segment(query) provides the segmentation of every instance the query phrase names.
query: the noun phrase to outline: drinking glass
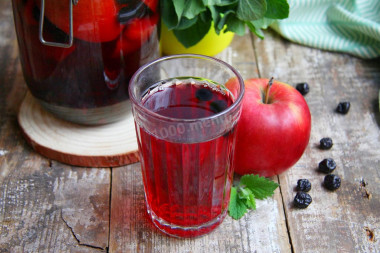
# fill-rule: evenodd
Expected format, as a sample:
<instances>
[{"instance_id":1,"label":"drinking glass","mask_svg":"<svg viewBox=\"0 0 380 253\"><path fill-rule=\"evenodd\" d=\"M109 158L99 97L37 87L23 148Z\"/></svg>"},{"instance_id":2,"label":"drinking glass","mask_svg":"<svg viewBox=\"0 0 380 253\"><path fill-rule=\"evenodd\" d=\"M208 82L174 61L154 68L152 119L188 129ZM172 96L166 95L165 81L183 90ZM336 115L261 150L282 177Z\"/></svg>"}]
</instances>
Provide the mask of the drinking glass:
<instances>
[{"instance_id":1,"label":"drinking glass","mask_svg":"<svg viewBox=\"0 0 380 253\"><path fill-rule=\"evenodd\" d=\"M232 162L236 135L236 125L241 113L241 107L244 90L244 83L239 73L230 65L220 60L205 56L188 54L163 57L143 66L135 73L130 82L129 92L136 129L146 201L147 211L154 225L165 233L177 237L193 237L205 234L216 228L223 220L227 213L233 176L233 166Z\"/></svg>"}]
</instances>

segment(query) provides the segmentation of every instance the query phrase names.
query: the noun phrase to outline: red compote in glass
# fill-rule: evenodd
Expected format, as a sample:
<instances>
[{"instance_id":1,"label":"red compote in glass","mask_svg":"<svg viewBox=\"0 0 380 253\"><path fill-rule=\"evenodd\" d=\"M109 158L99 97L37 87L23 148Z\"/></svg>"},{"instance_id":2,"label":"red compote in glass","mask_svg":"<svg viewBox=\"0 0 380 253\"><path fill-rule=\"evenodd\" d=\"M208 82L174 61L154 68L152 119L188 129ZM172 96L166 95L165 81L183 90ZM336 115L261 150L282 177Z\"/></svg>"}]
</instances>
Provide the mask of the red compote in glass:
<instances>
[{"instance_id":1,"label":"red compote in glass","mask_svg":"<svg viewBox=\"0 0 380 253\"><path fill-rule=\"evenodd\" d=\"M161 133L149 133L142 126L137 129L142 160L142 168L149 215L157 218L160 222L153 221L161 229L170 234L183 237L199 236L212 230L222 222L228 207L231 183L233 176L233 170L231 164L231 157L233 149L235 131L235 125L226 132L215 138L205 141L197 142L190 139L186 142L171 142L163 139L157 138L157 134L161 136L180 134L186 130L179 123L176 128L158 126L154 128ZM232 95L226 90L205 80L197 79L175 79L162 82L157 87L152 87L142 100L143 106L160 115L171 118L182 119L198 119L215 115L233 104ZM215 122L214 126L206 128L198 124L193 125L194 131L215 131L222 122ZM196 227L205 224L204 228L178 230L174 227Z\"/></svg>"},{"instance_id":2,"label":"red compote in glass","mask_svg":"<svg viewBox=\"0 0 380 253\"><path fill-rule=\"evenodd\" d=\"M139 68L131 79L129 86L129 92L136 129L147 210L149 217L158 229L167 234L178 237L190 237L201 236L214 230L223 220L227 213L233 174L233 168L232 159L235 147L236 133L235 128L241 112L241 106L244 93L244 82L238 71L227 63L215 58L201 55L185 54L162 57Z\"/></svg>"},{"instance_id":3,"label":"red compote in glass","mask_svg":"<svg viewBox=\"0 0 380 253\"><path fill-rule=\"evenodd\" d=\"M128 99L128 81L140 65L159 57L159 44L157 30L157 25L159 20L158 5L158 0L73 0L72 14L73 22L72 28L73 42L69 47L70 23L70 15L69 0L43 0L43 9L41 0L12 0L15 23L19 46L20 58L25 79L31 93L45 108L62 118L75 122L87 124L100 124L115 121L123 116L125 107L120 103ZM45 41L65 44L67 47L45 45L40 41L39 30L42 24L42 37ZM44 8L44 18L40 21L40 13Z\"/></svg>"}]
</instances>

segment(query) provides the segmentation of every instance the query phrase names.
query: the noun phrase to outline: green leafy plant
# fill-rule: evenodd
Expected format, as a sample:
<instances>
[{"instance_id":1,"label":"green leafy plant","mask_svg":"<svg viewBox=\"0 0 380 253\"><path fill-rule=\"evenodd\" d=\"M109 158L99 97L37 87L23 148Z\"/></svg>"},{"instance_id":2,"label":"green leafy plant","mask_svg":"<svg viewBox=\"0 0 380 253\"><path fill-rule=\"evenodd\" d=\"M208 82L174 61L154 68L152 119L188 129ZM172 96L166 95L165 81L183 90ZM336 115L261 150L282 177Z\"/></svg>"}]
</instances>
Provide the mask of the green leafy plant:
<instances>
[{"instance_id":1,"label":"green leafy plant","mask_svg":"<svg viewBox=\"0 0 380 253\"><path fill-rule=\"evenodd\" d=\"M278 184L264 177L261 177L257 175L249 174L251 175L245 175L240 178L240 183L236 186L231 187L230 202L228 210L229 215L234 219L240 219L249 209L256 210L256 203L255 199L259 199L262 200L273 195L275 190L278 186Z\"/></svg>"},{"instance_id":2,"label":"green leafy plant","mask_svg":"<svg viewBox=\"0 0 380 253\"><path fill-rule=\"evenodd\" d=\"M161 0L161 16L164 23L170 31L172 30L177 39L186 47L192 46L199 42L208 32L213 23L216 33L231 31L239 35L244 35L246 25L254 34L263 39L264 35L261 29L265 29L277 19L284 19L288 17L289 13L289 6L287 0Z\"/></svg>"}]
</instances>

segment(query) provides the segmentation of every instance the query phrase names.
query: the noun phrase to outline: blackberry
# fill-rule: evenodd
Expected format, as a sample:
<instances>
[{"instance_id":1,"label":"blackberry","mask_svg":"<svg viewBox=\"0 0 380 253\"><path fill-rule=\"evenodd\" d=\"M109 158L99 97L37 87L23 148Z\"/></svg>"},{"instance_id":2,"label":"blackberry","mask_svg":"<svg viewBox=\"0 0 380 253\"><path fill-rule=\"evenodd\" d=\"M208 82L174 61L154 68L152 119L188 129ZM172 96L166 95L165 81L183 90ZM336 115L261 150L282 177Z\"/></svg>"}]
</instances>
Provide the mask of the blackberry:
<instances>
[{"instance_id":1,"label":"blackberry","mask_svg":"<svg viewBox=\"0 0 380 253\"><path fill-rule=\"evenodd\" d=\"M350 108L350 102L346 101L347 102L340 102L337 107L336 110L338 113L343 114L347 114Z\"/></svg>"},{"instance_id":2,"label":"blackberry","mask_svg":"<svg viewBox=\"0 0 380 253\"><path fill-rule=\"evenodd\" d=\"M195 95L197 96L195 97L202 101L208 101L212 99L213 95L213 93L208 89L202 88L197 90Z\"/></svg>"},{"instance_id":3,"label":"blackberry","mask_svg":"<svg viewBox=\"0 0 380 253\"><path fill-rule=\"evenodd\" d=\"M320 141L320 149L326 150L331 148L333 146L333 142L331 138L329 137L324 137L326 138L322 138Z\"/></svg>"},{"instance_id":4,"label":"blackberry","mask_svg":"<svg viewBox=\"0 0 380 253\"><path fill-rule=\"evenodd\" d=\"M210 108L213 112L218 113L226 109L228 106L226 102L227 101L221 100L217 100L210 103Z\"/></svg>"},{"instance_id":5,"label":"blackberry","mask_svg":"<svg viewBox=\"0 0 380 253\"><path fill-rule=\"evenodd\" d=\"M341 180L339 176L333 174L329 174L325 176L324 181L324 186L329 190L335 190L339 188L341 184Z\"/></svg>"},{"instance_id":6,"label":"blackberry","mask_svg":"<svg viewBox=\"0 0 380 253\"><path fill-rule=\"evenodd\" d=\"M325 159L320 162L318 167L321 172L328 174L334 171L336 167L336 165L335 161L331 158L326 158L328 159Z\"/></svg>"},{"instance_id":7,"label":"blackberry","mask_svg":"<svg viewBox=\"0 0 380 253\"><path fill-rule=\"evenodd\" d=\"M297 182L297 190L299 191L306 192L310 191L311 187L311 184L308 179L299 179Z\"/></svg>"},{"instance_id":8,"label":"blackberry","mask_svg":"<svg viewBox=\"0 0 380 253\"><path fill-rule=\"evenodd\" d=\"M296 84L296 88L302 95L306 95L309 91L309 87L308 83L304 82L306 83L300 83Z\"/></svg>"},{"instance_id":9,"label":"blackberry","mask_svg":"<svg viewBox=\"0 0 380 253\"><path fill-rule=\"evenodd\" d=\"M311 196L307 193L303 192L298 192L295 197L294 200L294 205L295 207L303 209L308 207L312 201L312 200Z\"/></svg>"}]
</instances>

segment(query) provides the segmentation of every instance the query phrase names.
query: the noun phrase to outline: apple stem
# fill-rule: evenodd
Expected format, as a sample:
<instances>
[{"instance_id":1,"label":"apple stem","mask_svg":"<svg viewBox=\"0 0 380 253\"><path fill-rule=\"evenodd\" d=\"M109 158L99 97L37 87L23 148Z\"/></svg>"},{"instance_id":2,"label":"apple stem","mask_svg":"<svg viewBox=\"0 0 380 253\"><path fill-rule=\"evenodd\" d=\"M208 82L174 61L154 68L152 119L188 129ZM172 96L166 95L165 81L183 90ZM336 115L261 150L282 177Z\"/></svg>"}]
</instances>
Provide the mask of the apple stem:
<instances>
[{"instance_id":1,"label":"apple stem","mask_svg":"<svg viewBox=\"0 0 380 253\"><path fill-rule=\"evenodd\" d=\"M273 83L274 78L272 77L269 81L266 88L265 92L265 96L264 103L267 104L268 104L269 96L269 92L271 87Z\"/></svg>"}]
</instances>

